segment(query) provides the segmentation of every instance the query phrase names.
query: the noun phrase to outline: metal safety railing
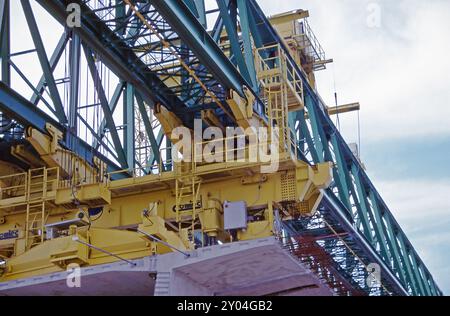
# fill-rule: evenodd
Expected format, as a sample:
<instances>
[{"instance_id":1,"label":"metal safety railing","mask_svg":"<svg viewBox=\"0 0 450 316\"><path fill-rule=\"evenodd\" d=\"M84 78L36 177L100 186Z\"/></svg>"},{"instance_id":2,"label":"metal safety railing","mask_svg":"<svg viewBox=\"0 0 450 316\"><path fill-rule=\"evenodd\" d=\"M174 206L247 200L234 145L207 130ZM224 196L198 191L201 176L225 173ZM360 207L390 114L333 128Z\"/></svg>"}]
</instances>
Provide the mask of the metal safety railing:
<instances>
[{"instance_id":1,"label":"metal safety railing","mask_svg":"<svg viewBox=\"0 0 450 316\"><path fill-rule=\"evenodd\" d=\"M287 85L288 91L288 107L301 107L304 105L303 84L302 76L297 71L295 66L285 53L280 44L275 45L267 46L257 49L256 54L256 66L257 76L265 90L276 91L280 91L284 88L283 85Z\"/></svg>"},{"instance_id":2,"label":"metal safety railing","mask_svg":"<svg viewBox=\"0 0 450 316\"><path fill-rule=\"evenodd\" d=\"M26 172L10 175L0 177L0 208L8 208L17 207L20 212L20 207L25 214L25 225L24 232L25 244L27 249L44 242L44 229L48 215L46 211L46 205L48 201L56 198L56 193L59 187L60 175L60 171L58 167L52 168L47 168L43 168L31 169Z\"/></svg>"},{"instance_id":3,"label":"metal safety railing","mask_svg":"<svg viewBox=\"0 0 450 316\"><path fill-rule=\"evenodd\" d=\"M160 156L159 154L160 159L156 162L152 164L144 165L133 168L130 168L107 173L106 178L106 182L110 183L115 176L122 176L128 178L137 178L152 175L161 176L163 173L173 171L175 164L173 157L172 151L176 149L176 147L170 147L166 148L162 148L159 150Z\"/></svg>"},{"instance_id":4,"label":"metal safety railing","mask_svg":"<svg viewBox=\"0 0 450 316\"><path fill-rule=\"evenodd\" d=\"M296 31L296 35L295 38L299 43L302 49L306 50L306 53L316 61L322 61L326 59L325 52L323 48L311 28L307 19L304 19L298 23L298 27Z\"/></svg>"},{"instance_id":5,"label":"metal safety railing","mask_svg":"<svg viewBox=\"0 0 450 316\"><path fill-rule=\"evenodd\" d=\"M26 195L28 180L28 173L24 172L25 173L19 173L0 177L0 200L3 200L16 198L25 197ZM15 202L13 204L7 206L15 206Z\"/></svg>"},{"instance_id":6,"label":"metal safety railing","mask_svg":"<svg viewBox=\"0 0 450 316\"><path fill-rule=\"evenodd\" d=\"M295 139L294 132L289 124L289 111L297 111L304 108L304 94L302 77L295 66L282 48L280 44L263 47L257 50L256 57L256 63L257 75L262 85L262 99L265 100L266 108L266 113L269 118L269 122L270 128L278 128L278 138L280 142L280 148L281 152L290 152L296 161L299 157L298 145Z\"/></svg>"},{"instance_id":7,"label":"metal safety railing","mask_svg":"<svg viewBox=\"0 0 450 316\"><path fill-rule=\"evenodd\" d=\"M271 144L279 144L279 133L267 134L262 136L256 132L250 133L244 133L228 137L224 137L211 140L203 140L192 144L187 148L175 146L159 149L159 160L153 164L145 166L141 166L131 169L124 169L106 174L108 183L118 176L123 176L129 178L137 178L145 176L161 176L168 172L172 172L177 176L183 176L187 174L208 173L208 166L216 164L221 164L222 169L234 168L244 164L263 164L270 163L261 159L262 154L269 155L271 150ZM294 154L296 151L297 145L292 136L290 146ZM294 159L298 159L296 154Z\"/></svg>"},{"instance_id":8,"label":"metal safety railing","mask_svg":"<svg viewBox=\"0 0 450 316\"><path fill-rule=\"evenodd\" d=\"M56 168L45 168L31 169L27 172L19 173L0 177L0 201L5 202L0 204L0 208L5 207L13 207L22 205L26 205L29 201L44 200L54 197L59 186L59 179L60 175L59 168L55 167Z\"/></svg>"}]
</instances>

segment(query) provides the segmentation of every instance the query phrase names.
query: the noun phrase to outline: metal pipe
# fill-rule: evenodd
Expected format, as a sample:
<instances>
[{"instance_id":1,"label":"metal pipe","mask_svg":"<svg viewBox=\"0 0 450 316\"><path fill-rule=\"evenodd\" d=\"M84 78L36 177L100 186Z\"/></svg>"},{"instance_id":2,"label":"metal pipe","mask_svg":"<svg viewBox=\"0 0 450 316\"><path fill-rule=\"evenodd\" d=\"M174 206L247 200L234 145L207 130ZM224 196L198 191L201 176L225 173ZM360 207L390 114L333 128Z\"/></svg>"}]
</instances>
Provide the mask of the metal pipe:
<instances>
[{"instance_id":1,"label":"metal pipe","mask_svg":"<svg viewBox=\"0 0 450 316\"><path fill-rule=\"evenodd\" d=\"M119 256L102 249L95 246L91 244L81 241L78 236L74 236L73 239L73 241L75 241L88 247L101 252L108 255L116 258L120 260L128 263L133 266L137 266L137 264L133 262L123 258Z\"/></svg>"},{"instance_id":2,"label":"metal pipe","mask_svg":"<svg viewBox=\"0 0 450 316\"><path fill-rule=\"evenodd\" d=\"M192 255L182 251L175 247L171 245L166 242L163 241L158 238L144 232L140 230L138 230L136 231L155 241L156 242L160 243L182 254L188 258Z\"/></svg>"}]
</instances>

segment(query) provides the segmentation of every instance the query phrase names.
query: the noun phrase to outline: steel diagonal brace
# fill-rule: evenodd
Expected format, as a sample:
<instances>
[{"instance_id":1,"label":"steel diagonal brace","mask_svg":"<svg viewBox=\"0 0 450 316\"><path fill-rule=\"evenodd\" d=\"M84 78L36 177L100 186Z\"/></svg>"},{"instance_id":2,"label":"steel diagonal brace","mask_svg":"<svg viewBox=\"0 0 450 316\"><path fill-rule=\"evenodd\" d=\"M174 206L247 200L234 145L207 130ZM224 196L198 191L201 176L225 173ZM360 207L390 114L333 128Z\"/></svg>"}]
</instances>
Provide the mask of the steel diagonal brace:
<instances>
[{"instance_id":1,"label":"steel diagonal brace","mask_svg":"<svg viewBox=\"0 0 450 316\"><path fill-rule=\"evenodd\" d=\"M347 160L358 166L360 164L359 159L355 157L329 116L324 111L325 107L319 97L309 83L306 77L302 73L302 78L304 85L305 95L311 98L317 111L316 110L318 118L322 121L321 128L325 127L329 130L326 134L331 134L336 133L337 141L343 156ZM288 52L289 50L283 42L279 35L275 30L255 0L247 0L259 31L265 35L263 44L267 44L275 42L279 42L285 51ZM392 219L392 229L399 232L399 235L405 239L405 244L413 249L414 249L412 245L409 241L398 223L394 219L390 210L379 194L366 173L363 170L360 175L364 184L369 188L374 191L374 195L379 204ZM296 64L295 66L300 73L301 73L299 68Z\"/></svg>"},{"instance_id":2,"label":"steel diagonal brace","mask_svg":"<svg viewBox=\"0 0 450 316\"><path fill-rule=\"evenodd\" d=\"M35 45L40 64L44 73L45 79L50 92L50 95L54 104L55 110L58 116L58 118L63 124L68 122L64 110L61 98L58 89L56 85L51 66L48 60L44 45L30 4L28 0L21 0L22 5L30 31L33 41Z\"/></svg>"},{"instance_id":3,"label":"steel diagonal brace","mask_svg":"<svg viewBox=\"0 0 450 316\"><path fill-rule=\"evenodd\" d=\"M150 2L174 29L177 33L190 47L199 59L218 80L228 89L232 89L239 93L244 98L243 87L250 86L235 67L229 60L217 44L189 9L182 1L174 0L151 0Z\"/></svg>"},{"instance_id":4,"label":"steel diagonal brace","mask_svg":"<svg viewBox=\"0 0 450 316\"><path fill-rule=\"evenodd\" d=\"M171 54L175 57L180 64L189 74L200 86L206 93L224 112L228 116L232 119L235 119L232 115L217 97L213 92L209 90L195 72L183 59L178 53L175 48L172 47L170 43L165 40L164 38L152 24L143 16L135 5L129 0L124 0L130 7L134 13L141 21L154 35L158 37L164 47L169 50Z\"/></svg>"},{"instance_id":5,"label":"steel diagonal brace","mask_svg":"<svg viewBox=\"0 0 450 316\"><path fill-rule=\"evenodd\" d=\"M148 67L138 58L132 48L122 37L117 34L106 25L105 21L101 20L83 1L76 1L81 7L81 27L72 29L78 35L85 45L97 53L104 64L122 80L133 85L149 105L153 105L157 103L163 104L171 111L180 114L186 106L157 76L155 73L148 71ZM39 4L61 23L64 25L68 16L66 9L68 4L74 2L74 0L36 0ZM180 115L185 125L189 126L190 122L189 118L184 118Z\"/></svg>"}]
</instances>

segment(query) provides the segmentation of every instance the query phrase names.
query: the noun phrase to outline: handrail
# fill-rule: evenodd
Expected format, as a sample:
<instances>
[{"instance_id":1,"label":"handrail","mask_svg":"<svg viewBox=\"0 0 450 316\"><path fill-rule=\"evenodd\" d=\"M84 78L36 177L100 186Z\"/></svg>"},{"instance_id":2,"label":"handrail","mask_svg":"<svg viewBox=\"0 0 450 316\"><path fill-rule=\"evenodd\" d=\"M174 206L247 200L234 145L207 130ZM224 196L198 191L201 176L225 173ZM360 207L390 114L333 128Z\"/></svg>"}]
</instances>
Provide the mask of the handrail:
<instances>
[{"instance_id":1,"label":"handrail","mask_svg":"<svg viewBox=\"0 0 450 316\"><path fill-rule=\"evenodd\" d=\"M44 168L30 169L29 172L21 173L10 175L0 177L4 182L9 182L7 180L11 179L11 182L19 180L23 184L16 185L12 185L5 187L0 188L0 200L14 198L24 198L23 203L26 203L26 198L29 193L34 193L39 192L35 190L42 188L42 192L48 193L48 186L51 185L51 189L50 192L54 192L58 189L60 180L59 177L59 167L55 167L51 168ZM3 197L3 192L10 192L15 190L15 193L7 197ZM40 178L42 178L45 180L37 181L32 181ZM36 176L36 172L40 172L40 174ZM32 188L35 192L29 192Z\"/></svg>"}]
</instances>

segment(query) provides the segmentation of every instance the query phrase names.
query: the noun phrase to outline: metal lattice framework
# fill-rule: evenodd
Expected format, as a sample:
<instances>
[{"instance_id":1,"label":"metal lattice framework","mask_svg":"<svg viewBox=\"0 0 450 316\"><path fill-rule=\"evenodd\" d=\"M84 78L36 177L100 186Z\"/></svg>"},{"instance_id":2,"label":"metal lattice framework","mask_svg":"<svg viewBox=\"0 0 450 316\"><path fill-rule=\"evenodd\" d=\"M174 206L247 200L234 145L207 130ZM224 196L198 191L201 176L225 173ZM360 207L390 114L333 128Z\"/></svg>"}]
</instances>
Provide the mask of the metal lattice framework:
<instances>
[{"instance_id":1,"label":"metal lattice framework","mask_svg":"<svg viewBox=\"0 0 450 316\"><path fill-rule=\"evenodd\" d=\"M256 76L253 50L279 43L288 57L289 51L255 0L216 0L213 8L207 11L203 0L82 0L20 0L20 9L25 17L34 48L30 50L11 52L11 45L16 33L11 27L12 10L10 0L0 0L0 69L1 73L0 96L1 123L0 136L3 142L19 139L24 127L32 126L45 133L47 121L64 131L63 145L90 162L96 157L106 162L110 171L140 168L143 173L152 172L150 166L161 159L161 147L170 145L150 110L160 103L178 117L185 126L190 127L203 110L213 110L223 127L236 124L225 101L227 91L232 90L243 96L246 88L256 97L254 112L264 117L264 100L260 99L260 84ZM334 163L334 184L324 192L325 198L317 218L293 221L284 227L284 245L333 287L338 294L399 295L443 295L431 275L365 172L326 112L324 104L301 70L297 69L304 86L305 109L289 113L289 126L294 131L298 153L310 165L329 161ZM81 6L81 27L64 27L53 53L49 56L41 34L50 30L39 26L34 13L37 3L62 25L66 25L68 5L74 2ZM31 78L15 60L24 56L33 56L40 65L41 73L37 78ZM377 263L381 269L381 287L367 288L367 265ZM15 91L16 80L34 93L30 99ZM214 27L208 30L207 21L215 19ZM227 47L223 46L223 34L226 34Z\"/></svg>"}]
</instances>

